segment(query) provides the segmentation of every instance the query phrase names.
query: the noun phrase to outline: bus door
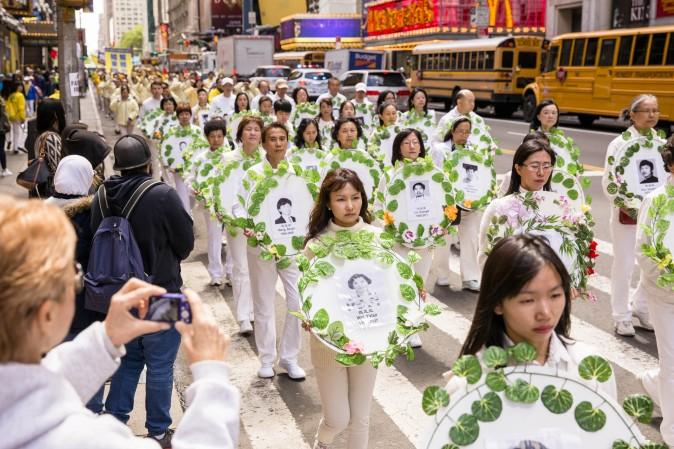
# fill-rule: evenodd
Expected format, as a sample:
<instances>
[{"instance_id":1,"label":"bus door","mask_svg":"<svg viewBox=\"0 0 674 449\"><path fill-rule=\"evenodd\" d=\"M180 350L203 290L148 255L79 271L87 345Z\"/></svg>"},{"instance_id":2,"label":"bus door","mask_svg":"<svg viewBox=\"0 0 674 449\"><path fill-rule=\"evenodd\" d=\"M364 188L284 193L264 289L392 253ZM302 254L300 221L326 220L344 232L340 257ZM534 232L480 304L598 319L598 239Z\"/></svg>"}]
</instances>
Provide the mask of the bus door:
<instances>
[{"instance_id":1,"label":"bus door","mask_svg":"<svg viewBox=\"0 0 674 449\"><path fill-rule=\"evenodd\" d=\"M616 38L606 38L601 41L599 49L599 56L595 74L593 89L593 97L596 99L610 99L611 95L613 74L614 58L616 43Z\"/></svg>"}]
</instances>

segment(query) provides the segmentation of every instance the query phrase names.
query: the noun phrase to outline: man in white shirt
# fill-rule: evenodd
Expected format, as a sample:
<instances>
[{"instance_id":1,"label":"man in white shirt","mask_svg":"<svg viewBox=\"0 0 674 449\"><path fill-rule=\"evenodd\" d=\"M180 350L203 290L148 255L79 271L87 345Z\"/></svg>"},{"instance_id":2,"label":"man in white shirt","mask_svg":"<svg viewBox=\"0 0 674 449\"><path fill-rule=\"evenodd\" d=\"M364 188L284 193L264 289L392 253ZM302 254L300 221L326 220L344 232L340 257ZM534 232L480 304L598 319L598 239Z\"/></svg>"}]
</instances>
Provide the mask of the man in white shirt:
<instances>
[{"instance_id":1,"label":"man in white shirt","mask_svg":"<svg viewBox=\"0 0 674 449\"><path fill-rule=\"evenodd\" d=\"M475 107L475 97L471 90L463 89L458 92L456 96L456 106L448 112L439 120L437 128L438 132L434 139L434 143L440 143L444 141L444 135L447 130L446 128L460 116L465 116L471 118L470 115L475 113L473 111Z\"/></svg>"},{"instance_id":2,"label":"man in white shirt","mask_svg":"<svg viewBox=\"0 0 674 449\"><path fill-rule=\"evenodd\" d=\"M139 120L142 120L145 115L146 114L156 109L160 108L160 103L162 98L162 94L163 90L161 81L153 81L151 84L151 97L145 100L142 104L139 114Z\"/></svg>"},{"instance_id":3,"label":"man in white shirt","mask_svg":"<svg viewBox=\"0 0 674 449\"><path fill-rule=\"evenodd\" d=\"M220 84L222 93L213 98L210 105L210 119L217 117L223 117L231 115L234 111L235 101L235 95L233 95L233 88L234 84L232 79L228 77L221 79Z\"/></svg>"},{"instance_id":4,"label":"man in white shirt","mask_svg":"<svg viewBox=\"0 0 674 449\"><path fill-rule=\"evenodd\" d=\"M335 77L328 79L328 88L329 92L320 95L316 100L316 104L320 104L320 101L327 98L332 100L333 110L333 116L336 120L339 116L339 110L342 104L347 101L346 97L339 92L341 85L341 83L339 79Z\"/></svg>"},{"instance_id":5,"label":"man in white shirt","mask_svg":"<svg viewBox=\"0 0 674 449\"><path fill-rule=\"evenodd\" d=\"M270 92L270 87L268 81L264 80L260 80L257 86L258 90L259 90L259 94L254 97L251 102L251 110L259 110L259 102L262 97L266 96L270 98L274 95ZM275 100L272 100L272 104L273 102Z\"/></svg>"},{"instance_id":6,"label":"man in white shirt","mask_svg":"<svg viewBox=\"0 0 674 449\"><path fill-rule=\"evenodd\" d=\"M275 94L272 94L272 101L274 102L284 100L288 102L291 106L294 111L295 103L293 99L287 94L288 88L287 80L280 79L276 81L275 86L276 90Z\"/></svg>"},{"instance_id":7,"label":"man in white shirt","mask_svg":"<svg viewBox=\"0 0 674 449\"><path fill-rule=\"evenodd\" d=\"M374 104L368 99L366 94L367 90L365 83L356 83L355 90L355 98L350 101L353 103L355 110L355 117L361 119L363 123L363 128L367 135L372 131L374 118L376 114Z\"/></svg>"}]
</instances>

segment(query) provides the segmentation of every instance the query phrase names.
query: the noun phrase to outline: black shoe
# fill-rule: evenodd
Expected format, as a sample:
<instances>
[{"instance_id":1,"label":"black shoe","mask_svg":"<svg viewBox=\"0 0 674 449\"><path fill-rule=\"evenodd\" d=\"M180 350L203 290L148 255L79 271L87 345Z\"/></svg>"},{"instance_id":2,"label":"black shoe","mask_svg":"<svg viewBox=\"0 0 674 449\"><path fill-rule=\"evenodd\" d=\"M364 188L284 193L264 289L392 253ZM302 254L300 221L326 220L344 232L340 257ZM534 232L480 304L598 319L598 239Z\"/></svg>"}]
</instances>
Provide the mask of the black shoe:
<instances>
[{"instance_id":1,"label":"black shoe","mask_svg":"<svg viewBox=\"0 0 674 449\"><path fill-rule=\"evenodd\" d=\"M155 436L148 435L147 439L148 438L152 439L158 442L159 443L161 448L166 448L170 449L171 447L171 443L172 437L174 433L174 429L167 429L167 430L164 435L161 439L156 438Z\"/></svg>"},{"instance_id":2,"label":"black shoe","mask_svg":"<svg viewBox=\"0 0 674 449\"><path fill-rule=\"evenodd\" d=\"M22 152L27 154L28 152L25 148L21 147L19 147L18 150ZM15 154L17 153L19 152L15 152Z\"/></svg>"}]
</instances>

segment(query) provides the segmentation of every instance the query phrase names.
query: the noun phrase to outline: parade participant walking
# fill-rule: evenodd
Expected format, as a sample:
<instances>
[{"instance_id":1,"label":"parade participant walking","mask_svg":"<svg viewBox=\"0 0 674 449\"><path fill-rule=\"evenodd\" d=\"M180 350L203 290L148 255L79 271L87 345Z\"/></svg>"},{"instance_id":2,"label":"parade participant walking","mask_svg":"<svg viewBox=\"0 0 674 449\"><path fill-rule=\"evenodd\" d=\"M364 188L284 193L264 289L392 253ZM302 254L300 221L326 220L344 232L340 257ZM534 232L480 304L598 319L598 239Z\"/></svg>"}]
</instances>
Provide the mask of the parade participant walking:
<instances>
[{"instance_id":1,"label":"parade participant walking","mask_svg":"<svg viewBox=\"0 0 674 449\"><path fill-rule=\"evenodd\" d=\"M208 93L203 87L197 90L198 102L192 109L193 123L203 129L203 127L208 120L210 111L210 106L208 102Z\"/></svg>"},{"instance_id":2,"label":"parade participant walking","mask_svg":"<svg viewBox=\"0 0 674 449\"><path fill-rule=\"evenodd\" d=\"M635 296L630 306L630 283L635 262L636 222L630 218L626 211L617 207L613 202L617 192L611 192L607 188L610 183L609 176L610 160L614 158L617 147L625 140L622 133L614 139L608 146L602 184L604 192L611 204L610 228L614 254L611 269L611 305L615 332L622 336L635 336L635 331L632 322L633 314L637 319L639 327L649 331L653 330L648 310L648 305L644 296ZM657 134L654 128L658 122L659 114L657 98L653 95L643 94L636 97L628 108L623 112L623 118L630 121L631 125L626 132L631 136L645 135L655 139ZM636 160L640 159L635 155Z\"/></svg>"},{"instance_id":3,"label":"parade participant walking","mask_svg":"<svg viewBox=\"0 0 674 449\"><path fill-rule=\"evenodd\" d=\"M233 94L233 80L227 76L219 82L221 93L215 96L210 102L210 109L209 116L211 119L217 117L227 117L234 112L235 98Z\"/></svg>"},{"instance_id":4,"label":"parade participant walking","mask_svg":"<svg viewBox=\"0 0 674 449\"><path fill-rule=\"evenodd\" d=\"M310 118L306 118L301 121L296 133L293 144L286 158L294 164L298 164L305 170L315 170L319 172L321 163L326 156L326 152L323 149L319 138L319 130L317 120Z\"/></svg>"},{"instance_id":5,"label":"parade participant walking","mask_svg":"<svg viewBox=\"0 0 674 449\"><path fill-rule=\"evenodd\" d=\"M339 107L347 100L345 96L338 91L340 91L341 83L339 79L335 77L333 77L328 80L328 92L322 94L317 98L316 103L320 106L322 100L326 99L329 100L332 108L333 119L338 119Z\"/></svg>"},{"instance_id":6,"label":"parade participant walking","mask_svg":"<svg viewBox=\"0 0 674 449\"><path fill-rule=\"evenodd\" d=\"M506 348L524 341L536 348L537 358L533 364L545 366L556 366L559 370L573 375L578 372L578 366L584 358L596 353L590 346L570 339L571 315L571 278L564 265L553 249L549 247L544 238L525 234L504 238L497 243L486 261L482 277L483 287L479 295L472 323L459 355L479 355L490 346ZM618 394L614 375L607 382L599 384L600 388L615 399ZM446 390L451 394L467 383L464 377L452 376ZM588 381L588 386L595 389L598 384L594 381Z\"/></svg>"},{"instance_id":7,"label":"parade participant walking","mask_svg":"<svg viewBox=\"0 0 674 449\"><path fill-rule=\"evenodd\" d=\"M228 120L229 133L228 138L232 144L236 139L236 135L239 124L244 117L252 114L253 112L250 107L250 102L248 94L244 92L236 93L235 100L234 112Z\"/></svg>"},{"instance_id":8,"label":"parade participant walking","mask_svg":"<svg viewBox=\"0 0 674 449\"><path fill-rule=\"evenodd\" d=\"M119 367L120 361L130 357L129 345L136 340L167 332L168 324L140 319L131 311L136 308L141 318L146 314L149 297L165 293L165 289L134 279L129 281L112 299L108 314L104 321L94 323L84 330L71 342L61 344L71 325L75 306L75 296L82 287L82 273L76 264L76 235L69 220L57 207L38 201L20 201L6 196L0 198L0 290L3 296L0 302L0 415L0 430L4 435L0 444L4 448L49 449L66 447L126 449L150 449L159 447L154 440L134 436L130 428L108 415L90 413L83 405ZM224 361L228 342L207 308L195 293L188 291L187 296L192 312L192 324L176 323L176 329L184 335L184 352L195 380L186 392L189 404L172 441L173 449L200 448L232 449L236 447L239 429L239 393L228 381L228 369ZM148 395L153 391L148 381Z\"/></svg>"},{"instance_id":9,"label":"parade participant walking","mask_svg":"<svg viewBox=\"0 0 674 449\"><path fill-rule=\"evenodd\" d=\"M375 106L367 97L367 86L362 82L355 85L355 97L350 101L354 104L356 111L356 117L362 120L362 125L366 138L369 138L376 126L374 125L376 118L376 110Z\"/></svg>"},{"instance_id":10,"label":"parade participant walking","mask_svg":"<svg viewBox=\"0 0 674 449\"><path fill-rule=\"evenodd\" d=\"M293 262L286 268L278 269L274 260L263 260L260 256L260 249L249 246L247 256L254 308L255 328L255 340L261 365L258 371L258 378L272 378L276 375L273 366L277 358L276 341L275 289L276 281L280 277L284 287L286 307L290 311L299 310L300 295L297 288L299 277L298 266ZM297 364L301 345L299 320L287 314L280 344L279 367L286 370L290 378L297 381L304 380L307 373ZM274 123L265 127L262 132L262 142L265 152L265 157L262 162L252 167L249 171L262 175L266 166L275 169L285 158L288 146L288 132L284 124ZM232 210L236 217L247 217L242 203L236 203ZM238 197L246 198L250 189L246 189L243 182Z\"/></svg>"},{"instance_id":11,"label":"parade participant walking","mask_svg":"<svg viewBox=\"0 0 674 449\"><path fill-rule=\"evenodd\" d=\"M276 122L284 125L288 131L289 135L289 145L290 145L295 136L295 131L290 119L292 112L292 105L290 102L283 100L276 100L273 105L276 118Z\"/></svg>"},{"instance_id":12,"label":"parade participant walking","mask_svg":"<svg viewBox=\"0 0 674 449\"><path fill-rule=\"evenodd\" d=\"M291 121L292 125L296 129L300 126L300 122L304 119L309 118L313 118L317 116L319 112L319 108L317 104L309 101L309 95L307 89L303 87L296 87L293 92L292 97L295 102L295 107L292 114Z\"/></svg>"},{"instance_id":13,"label":"parade participant walking","mask_svg":"<svg viewBox=\"0 0 674 449\"><path fill-rule=\"evenodd\" d=\"M428 109L428 100L426 91L421 88L415 88L412 91L408 101L408 111L402 114L400 121L402 126L406 128L413 128L419 130L422 134L425 147L430 149L430 143L436 128L435 112Z\"/></svg>"},{"instance_id":14,"label":"parade participant walking","mask_svg":"<svg viewBox=\"0 0 674 449\"><path fill-rule=\"evenodd\" d=\"M264 80L260 80L257 86L259 92L251 101L251 110L259 110L259 103L261 98L265 97L269 97L270 99L273 94L270 91L270 87L268 81Z\"/></svg>"},{"instance_id":15,"label":"parade participant walking","mask_svg":"<svg viewBox=\"0 0 674 449\"><path fill-rule=\"evenodd\" d=\"M294 110L296 104L294 100L291 96L287 94L288 89L288 85L286 79L278 79L275 84L276 91L271 97L274 103L278 101L287 101L291 106L291 110Z\"/></svg>"},{"instance_id":16,"label":"parade participant walking","mask_svg":"<svg viewBox=\"0 0 674 449\"><path fill-rule=\"evenodd\" d=\"M122 85L120 89L120 98L112 100L110 107L111 110L114 115L114 119L117 126L115 133L125 135L133 134L135 123L139 113L138 105L136 101L130 97L129 87L126 85Z\"/></svg>"},{"instance_id":17,"label":"parade participant walking","mask_svg":"<svg viewBox=\"0 0 674 449\"><path fill-rule=\"evenodd\" d=\"M370 412L377 370L368 363L347 367L336 361L334 352L312 335L310 339L311 359L313 365L319 390L323 416L320 421L314 444L314 449L328 449L335 439L343 430L348 429L347 449L366 449L368 445ZM353 170L340 168L328 173L322 184L316 204L312 210L305 252L308 258L313 256L307 246L313 241L319 240L325 236L334 236L336 232L368 230L378 235L382 230L371 225L372 218L368 210L368 200L363 184Z\"/></svg>"},{"instance_id":18,"label":"parade participant walking","mask_svg":"<svg viewBox=\"0 0 674 449\"><path fill-rule=\"evenodd\" d=\"M0 97L0 177L11 176L12 172L8 169L5 149L6 137L7 133L11 132L11 124L6 113L6 107L4 98Z\"/></svg>"},{"instance_id":19,"label":"parade participant walking","mask_svg":"<svg viewBox=\"0 0 674 449\"><path fill-rule=\"evenodd\" d=\"M394 102L387 101L381 104L378 108L379 126L376 128L368 142L368 150L372 156L380 162L384 166L389 166L391 159L393 141L400 130L400 128L397 123L398 119L398 109Z\"/></svg>"},{"instance_id":20,"label":"parade participant walking","mask_svg":"<svg viewBox=\"0 0 674 449\"><path fill-rule=\"evenodd\" d=\"M471 121L472 134L469 137L469 142L480 149L485 147L490 151L494 153L497 147L489 132L489 128L482 118L474 112L475 106L475 96L470 90L464 89L455 94L456 106L443 116L439 121L437 127L437 131L432 138L431 145L442 144L449 127L455 120L461 116L467 116Z\"/></svg>"},{"instance_id":21,"label":"parade participant walking","mask_svg":"<svg viewBox=\"0 0 674 449\"><path fill-rule=\"evenodd\" d=\"M321 143L324 148L331 148L333 144L331 136L335 125L332 107L332 100L325 98L318 103L319 107L319 115L316 117L318 122Z\"/></svg>"},{"instance_id":22,"label":"parade participant walking","mask_svg":"<svg viewBox=\"0 0 674 449\"><path fill-rule=\"evenodd\" d=\"M671 300L671 288L658 285L658 279L663 273L663 261L657 262L643 251L644 246L653 246L654 236L649 236L646 229L655 229L654 217L657 215L653 209L654 202L672 199L666 192L674 186L674 137L670 137L666 145L661 151L668 177L666 184L649 194L642 203L638 219L635 250L640 272L640 280L634 295L640 301L647 300L658 349L659 368L641 374L642 383L646 391L661 409L663 418L660 429L664 442L671 446L674 445L674 405L670 399L674 396L674 352L673 348L674 336L671 327L674 317L674 305Z\"/></svg>"},{"instance_id":23,"label":"parade participant walking","mask_svg":"<svg viewBox=\"0 0 674 449\"><path fill-rule=\"evenodd\" d=\"M153 81L150 86L151 97L142 102L138 115L140 121L145 117L145 115L161 107L162 94L163 90L161 81Z\"/></svg>"},{"instance_id":24,"label":"parade participant walking","mask_svg":"<svg viewBox=\"0 0 674 449\"><path fill-rule=\"evenodd\" d=\"M147 365L146 402L146 427L150 437L158 441L162 447L170 447L173 430L169 429L172 421L170 413L173 384L173 368L181 336L172 328L131 339L126 345L126 355L122 358L121 365L112 378L105 406L105 411L126 424L133 409L135 393L141 372ZM157 183L141 196L128 220L142 257L145 271L155 284L172 293L179 293L183 284L179 263L190 254L194 245L193 224L174 189L162 183ZM106 180L101 188L111 215L119 217L138 187L151 178L151 155L148 143L140 136L132 134L120 138L114 146L115 169L122 174ZM96 194L91 209L91 229L96 230L103 219L101 202Z\"/></svg>"},{"instance_id":25,"label":"parade participant walking","mask_svg":"<svg viewBox=\"0 0 674 449\"><path fill-rule=\"evenodd\" d=\"M269 96L265 96L260 99L259 104L259 115L265 125L266 126L274 122L275 118L273 114L273 104L272 100Z\"/></svg>"}]
</instances>

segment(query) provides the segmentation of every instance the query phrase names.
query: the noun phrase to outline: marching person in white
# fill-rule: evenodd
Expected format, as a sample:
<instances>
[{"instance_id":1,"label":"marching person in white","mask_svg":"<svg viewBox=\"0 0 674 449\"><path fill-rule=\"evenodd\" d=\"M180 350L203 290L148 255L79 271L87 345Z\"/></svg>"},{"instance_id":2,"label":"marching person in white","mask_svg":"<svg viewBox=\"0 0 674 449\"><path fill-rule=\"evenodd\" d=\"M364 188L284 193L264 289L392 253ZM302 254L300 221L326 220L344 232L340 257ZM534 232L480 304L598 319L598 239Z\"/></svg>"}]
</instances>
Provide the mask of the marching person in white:
<instances>
[{"instance_id":1,"label":"marching person in white","mask_svg":"<svg viewBox=\"0 0 674 449\"><path fill-rule=\"evenodd\" d=\"M339 433L348 428L347 449L367 449L368 445L370 412L377 371L370 363L346 367L335 360L336 354L312 335L310 339L311 358L318 384L323 416L319 424L313 449L328 449ZM320 240L322 236L333 235L339 231L352 231L367 230L380 235L381 229L370 225L372 218L368 210L368 199L362 183L355 172L348 169L340 168L328 173L321 186L318 199L311 214L305 253L309 258L313 257L309 248L312 241Z\"/></svg>"},{"instance_id":2,"label":"marching person in white","mask_svg":"<svg viewBox=\"0 0 674 449\"><path fill-rule=\"evenodd\" d=\"M235 104L235 96L233 93L233 79L226 77L219 82L223 92L214 97L210 103L209 113L209 118L222 117L227 117L234 112Z\"/></svg>"},{"instance_id":3,"label":"marching person in white","mask_svg":"<svg viewBox=\"0 0 674 449\"><path fill-rule=\"evenodd\" d=\"M428 109L428 100L426 91L421 88L415 88L412 91L408 101L408 110L402 114L400 121L403 127L409 127L419 130L422 134L425 147L430 150L430 143L436 128L435 112Z\"/></svg>"},{"instance_id":4,"label":"marching person in white","mask_svg":"<svg viewBox=\"0 0 674 449\"><path fill-rule=\"evenodd\" d=\"M235 315L240 327L239 333L246 335L253 331L251 321L253 317L253 303L247 256L247 238L239 228L234 236L225 230L225 236L227 240L227 246L232 263L232 286L235 305ZM260 145L263 122L259 117L247 116L240 121L236 136L237 146L233 151L224 153L223 158L224 166L235 161L240 161L242 166L230 175L239 180L234 185L239 185L249 165L261 162L263 155ZM229 207L227 214L232 215L231 208L234 204L224 207Z\"/></svg>"},{"instance_id":5,"label":"marching person in white","mask_svg":"<svg viewBox=\"0 0 674 449\"><path fill-rule=\"evenodd\" d=\"M376 113L374 104L367 98L367 86L362 82L355 85L355 96L351 101L355 108L356 112L355 116L363 121L362 127L366 137L369 138L372 132L376 127L374 123L376 119Z\"/></svg>"},{"instance_id":6,"label":"marching person in white","mask_svg":"<svg viewBox=\"0 0 674 449\"><path fill-rule=\"evenodd\" d=\"M276 281L280 277L284 287L287 310L292 311L300 310L300 297L297 285L300 277L299 270L294 261L286 269L278 269L274 260L261 260L259 248L248 247L247 258L254 306L255 328L255 340L261 365L257 376L261 378L272 378L276 375L273 366L277 358L276 341L276 317L275 313ZM279 367L286 370L291 379L297 381L305 380L305 371L298 365L298 360L301 344L299 319L287 314L280 345ZM283 124L273 123L264 128L262 135L262 142L266 158L260 163L249 169L261 174L266 166L276 169L285 158L288 147L288 131ZM242 204L236 203L233 208L234 217L246 217L247 215ZM245 199L248 193L242 185L238 195Z\"/></svg>"},{"instance_id":7,"label":"marching person in white","mask_svg":"<svg viewBox=\"0 0 674 449\"><path fill-rule=\"evenodd\" d=\"M251 101L251 106L250 104L252 110L259 110L259 102L262 97L267 97L272 98L273 94L270 91L270 87L268 81L264 80L259 80L258 86L259 94L254 97ZM273 104L273 99L272 102Z\"/></svg>"},{"instance_id":8,"label":"marching person in white","mask_svg":"<svg viewBox=\"0 0 674 449\"><path fill-rule=\"evenodd\" d=\"M139 116L138 117L140 122L147 113L160 108L160 104L162 99L162 92L163 90L161 81L153 81L151 85L151 97L146 99L142 104L140 108Z\"/></svg>"},{"instance_id":9,"label":"marching person in white","mask_svg":"<svg viewBox=\"0 0 674 449\"><path fill-rule=\"evenodd\" d=\"M192 113L188 103L180 103L176 111L178 119L178 126L184 130L190 130L193 138L185 142L186 146L181 152L183 161L192 141L202 134L201 128L191 123ZM194 199L185 181L185 173L172 170L176 192L180 198L184 208L188 214L192 215L192 210Z\"/></svg>"},{"instance_id":10,"label":"marching person in white","mask_svg":"<svg viewBox=\"0 0 674 449\"><path fill-rule=\"evenodd\" d=\"M653 327L649 316L647 300L642 296L635 296L631 308L629 295L630 289L630 283L635 262L635 245L637 229L636 223L632 224L624 224L620 222L620 209L613 205L613 201L616 195L609 193L606 188L610 182L609 177L609 158L613 157L617 146L624 140L620 134L608 146L602 184L603 190L611 205L610 228L614 254L611 270L611 303L615 332L622 336L634 336L635 332L632 320L633 314L637 319L640 327L646 330L652 331ZM623 112L623 119L630 119L631 125L627 131L634 135L651 133L655 134L654 128L658 121L659 115L657 98L653 95L641 94L634 99L628 110Z\"/></svg>"},{"instance_id":11,"label":"marching person in white","mask_svg":"<svg viewBox=\"0 0 674 449\"><path fill-rule=\"evenodd\" d=\"M210 112L210 106L208 100L208 93L203 87L197 90L198 103L192 109L193 123L203 129L204 125L208 120Z\"/></svg>"},{"instance_id":12,"label":"marching person in white","mask_svg":"<svg viewBox=\"0 0 674 449\"><path fill-rule=\"evenodd\" d=\"M342 103L343 103L347 100L345 96L339 92L341 85L340 79L333 77L328 80L328 92L320 95L316 100L316 104L320 104L321 100L326 99L330 100L332 104L333 115L333 119L337 119L339 116L339 109Z\"/></svg>"},{"instance_id":13,"label":"marching person in white","mask_svg":"<svg viewBox=\"0 0 674 449\"><path fill-rule=\"evenodd\" d=\"M661 409L663 420L660 426L660 431L665 443L674 447L674 403L671 399L674 395L674 332L672 328L674 321L674 301L671 288L664 288L657 285L657 279L662 273L661 268L655 261L644 255L641 249L643 245L652 245L652 238L649 238L643 228L645 226L651 228L653 223L649 213L654 198L666 193L666 189L674 187L674 137L670 137L667 144L661 152L665 163L665 169L669 174L666 184L650 193L643 201L639 212L635 250L637 254L637 261L640 268L640 282L634 294L635 298L646 299L652 320L658 349L659 368L641 374L642 383L646 391Z\"/></svg>"},{"instance_id":14,"label":"marching person in white","mask_svg":"<svg viewBox=\"0 0 674 449\"><path fill-rule=\"evenodd\" d=\"M287 94L288 90L288 85L287 81L283 79L280 79L275 82L276 91L271 97L274 103L284 100L291 104L291 111L295 109L296 104L294 100L291 96Z\"/></svg>"}]
</instances>

